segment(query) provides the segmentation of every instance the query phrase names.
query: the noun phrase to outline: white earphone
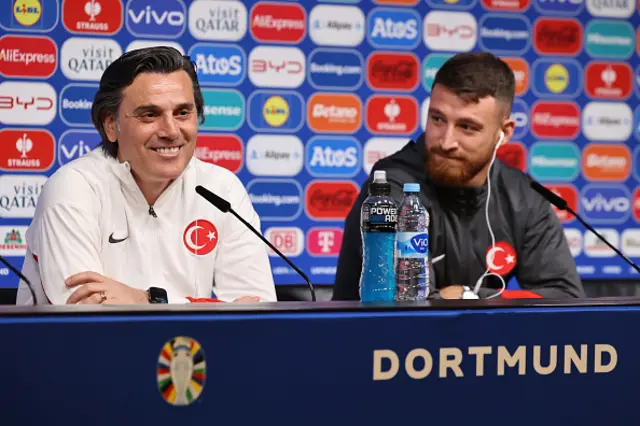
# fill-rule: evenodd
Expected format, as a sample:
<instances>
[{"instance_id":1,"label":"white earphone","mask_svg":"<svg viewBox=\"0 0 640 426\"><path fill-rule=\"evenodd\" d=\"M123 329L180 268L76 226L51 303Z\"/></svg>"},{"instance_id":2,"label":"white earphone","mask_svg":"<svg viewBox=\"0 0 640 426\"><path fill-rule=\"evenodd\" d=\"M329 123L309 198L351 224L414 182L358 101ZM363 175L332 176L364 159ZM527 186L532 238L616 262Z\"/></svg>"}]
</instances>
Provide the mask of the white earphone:
<instances>
[{"instance_id":1,"label":"white earphone","mask_svg":"<svg viewBox=\"0 0 640 426\"><path fill-rule=\"evenodd\" d=\"M496 148L497 148L504 144L504 139L505 135L503 131L501 129L500 133L500 137L496 146Z\"/></svg>"}]
</instances>

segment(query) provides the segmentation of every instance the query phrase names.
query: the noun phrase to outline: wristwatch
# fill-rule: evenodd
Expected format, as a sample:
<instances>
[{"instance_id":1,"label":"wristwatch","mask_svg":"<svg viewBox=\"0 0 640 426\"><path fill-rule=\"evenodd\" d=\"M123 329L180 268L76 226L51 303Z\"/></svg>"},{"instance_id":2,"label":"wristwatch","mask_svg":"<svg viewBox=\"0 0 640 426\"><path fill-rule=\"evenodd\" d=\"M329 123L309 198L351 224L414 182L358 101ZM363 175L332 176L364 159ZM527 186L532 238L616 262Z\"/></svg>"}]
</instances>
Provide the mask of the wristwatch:
<instances>
[{"instance_id":1,"label":"wristwatch","mask_svg":"<svg viewBox=\"0 0 640 426\"><path fill-rule=\"evenodd\" d=\"M149 303L154 304L168 304L168 298L166 290L162 288L156 287L151 287L147 290L149 301Z\"/></svg>"}]
</instances>

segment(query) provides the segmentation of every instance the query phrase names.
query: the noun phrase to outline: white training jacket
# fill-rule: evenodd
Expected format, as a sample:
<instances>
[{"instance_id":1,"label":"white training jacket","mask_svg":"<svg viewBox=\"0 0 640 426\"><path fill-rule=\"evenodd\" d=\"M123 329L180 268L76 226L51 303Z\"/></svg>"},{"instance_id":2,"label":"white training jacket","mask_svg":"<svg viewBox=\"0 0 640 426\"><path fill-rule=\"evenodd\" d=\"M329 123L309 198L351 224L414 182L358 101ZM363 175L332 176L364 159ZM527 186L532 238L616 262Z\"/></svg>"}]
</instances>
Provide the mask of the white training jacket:
<instances>
[{"instance_id":1,"label":"white training jacket","mask_svg":"<svg viewBox=\"0 0 640 426\"><path fill-rule=\"evenodd\" d=\"M266 245L230 213L224 214L195 192L195 186L201 185L227 200L239 215L260 231L260 220L242 183L232 172L193 157L181 175L161 195L151 209L130 172L129 165L107 156L98 148L60 168L47 181L39 198L34 218L26 233L27 251L22 272L32 283L39 304L63 304L77 288L67 288L63 282L69 275L85 271L93 271L137 289L161 287L167 291L169 303L189 303L188 298L212 298L212 291L219 300L228 301L244 296L259 296L262 301L277 301ZM32 304L32 297L25 283L20 281L16 304Z\"/></svg>"}]
</instances>

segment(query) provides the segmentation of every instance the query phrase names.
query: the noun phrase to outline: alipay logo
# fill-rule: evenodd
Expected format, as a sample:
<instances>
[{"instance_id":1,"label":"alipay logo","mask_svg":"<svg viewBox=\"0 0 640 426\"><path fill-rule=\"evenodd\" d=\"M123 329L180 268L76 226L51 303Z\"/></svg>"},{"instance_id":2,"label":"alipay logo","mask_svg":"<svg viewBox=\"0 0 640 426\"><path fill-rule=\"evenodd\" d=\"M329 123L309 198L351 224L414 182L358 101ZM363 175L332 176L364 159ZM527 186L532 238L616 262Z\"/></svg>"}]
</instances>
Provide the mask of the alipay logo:
<instances>
[{"instance_id":1,"label":"alipay logo","mask_svg":"<svg viewBox=\"0 0 640 426\"><path fill-rule=\"evenodd\" d=\"M59 105L61 118L66 125L73 126L93 126L91 118L91 111L93 100L98 89L98 84L69 84L61 91Z\"/></svg>"},{"instance_id":2,"label":"alipay logo","mask_svg":"<svg viewBox=\"0 0 640 426\"><path fill-rule=\"evenodd\" d=\"M236 86L240 84L244 79L246 75L246 54L242 49L235 45L227 44L228 45L217 44L197 43L189 50L189 55L196 64L198 79L201 85Z\"/></svg>"},{"instance_id":3,"label":"alipay logo","mask_svg":"<svg viewBox=\"0 0 640 426\"><path fill-rule=\"evenodd\" d=\"M427 56L423 64L423 83L426 90L430 93L436 75L438 71L449 58L453 56L452 54L448 54L432 53Z\"/></svg>"},{"instance_id":4,"label":"alipay logo","mask_svg":"<svg viewBox=\"0 0 640 426\"><path fill-rule=\"evenodd\" d=\"M97 131L72 130L68 130L61 135L58 145L58 156L57 156L60 166L62 166L82 156L87 154L97 147L101 143L101 138Z\"/></svg>"},{"instance_id":5,"label":"alipay logo","mask_svg":"<svg viewBox=\"0 0 640 426\"><path fill-rule=\"evenodd\" d=\"M421 20L420 16L416 11L405 9L399 9L377 8L370 13L368 19L368 38L373 47L386 48L413 49L419 44L420 38L420 26Z\"/></svg>"},{"instance_id":6,"label":"alipay logo","mask_svg":"<svg viewBox=\"0 0 640 426\"><path fill-rule=\"evenodd\" d=\"M338 177L343 178L354 177L360 171L361 157L361 148L359 143L355 138L349 137L313 137L306 146L306 159L305 163L309 174L315 177Z\"/></svg>"},{"instance_id":7,"label":"alipay logo","mask_svg":"<svg viewBox=\"0 0 640 426\"><path fill-rule=\"evenodd\" d=\"M248 183L247 188L248 194L256 212L263 221L274 220L295 220L300 215L303 205L302 188L297 181L290 179L254 179Z\"/></svg>"},{"instance_id":8,"label":"alipay logo","mask_svg":"<svg viewBox=\"0 0 640 426\"><path fill-rule=\"evenodd\" d=\"M362 83L363 77L364 60L361 54L357 50L329 49L321 48L313 51L309 57L308 75L310 84L317 89L344 89L357 90Z\"/></svg>"},{"instance_id":9,"label":"alipay logo","mask_svg":"<svg viewBox=\"0 0 640 426\"><path fill-rule=\"evenodd\" d=\"M510 119L515 120L515 127L513 136L511 140L518 140L524 138L528 131L529 127L529 109L527 105L523 100L519 99L514 99Z\"/></svg>"},{"instance_id":10,"label":"alipay logo","mask_svg":"<svg viewBox=\"0 0 640 426\"><path fill-rule=\"evenodd\" d=\"M530 173L535 179L543 181L572 181L578 176L580 168L580 153L577 147L574 143L552 142L539 142L533 144L530 150L529 163L528 169Z\"/></svg>"},{"instance_id":11,"label":"alipay logo","mask_svg":"<svg viewBox=\"0 0 640 426\"><path fill-rule=\"evenodd\" d=\"M235 130L242 126L244 120L245 102L241 93L235 90L227 90L206 89L202 90L204 101L204 110L205 122L202 126L202 129L211 130Z\"/></svg>"},{"instance_id":12,"label":"alipay logo","mask_svg":"<svg viewBox=\"0 0 640 426\"><path fill-rule=\"evenodd\" d=\"M292 133L298 131L302 126L305 114L305 105L302 96L296 92L292 92L257 90L252 93L248 100L248 123L251 128L256 131L271 132L288 132Z\"/></svg>"},{"instance_id":13,"label":"alipay logo","mask_svg":"<svg viewBox=\"0 0 640 426\"><path fill-rule=\"evenodd\" d=\"M126 27L133 36L144 37L177 38L182 35L186 27L186 7L182 0L165 0L161 1L151 0L131 0L127 3L126 10Z\"/></svg>"},{"instance_id":14,"label":"alipay logo","mask_svg":"<svg viewBox=\"0 0 640 426\"><path fill-rule=\"evenodd\" d=\"M585 46L587 53L593 57L620 59L627 59L632 56L635 46L635 32L630 23L622 21L604 20L596 20L589 21L589 23L586 28L586 42Z\"/></svg>"},{"instance_id":15,"label":"alipay logo","mask_svg":"<svg viewBox=\"0 0 640 426\"><path fill-rule=\"evenodd\" d=\"M603 224L619 224L623 223L628 219L631 212L631 194L625 186L621 185L586 185L582 190L580 199L582 214L589 220L594 223Z\"/></svg>"}]
</instances>

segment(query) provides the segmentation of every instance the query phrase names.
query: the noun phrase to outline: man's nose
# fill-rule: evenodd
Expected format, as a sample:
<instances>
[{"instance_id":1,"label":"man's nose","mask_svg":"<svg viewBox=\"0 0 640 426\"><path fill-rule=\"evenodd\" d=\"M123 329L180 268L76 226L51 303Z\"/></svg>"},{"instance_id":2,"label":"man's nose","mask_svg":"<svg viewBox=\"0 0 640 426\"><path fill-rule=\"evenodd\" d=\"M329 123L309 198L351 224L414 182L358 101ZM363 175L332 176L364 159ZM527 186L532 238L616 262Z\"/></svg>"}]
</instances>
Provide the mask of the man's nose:
<instances>
[{"instance_id":1,"label":"man's nose","mask_svg":"<svg viewBox=\"0 0 640 426\"><path fill-rule=\"evenodd\" d=\"M448 128L445 133L444 133L440 142L440 146L442 150L447 151L455 150L458 146L458 139L453 128Z\"/></svg>"},{"instance_id":2,"label":"man's nose","mask_svg":"<svg viewBox=\"0 0 640 426\"><path fill-rule=\"evenodd\" d=\"M180 134L179 126L174 116L172 115L163 117L160 121L159 126L157 133L160 138L171 140L174 140L178 138Z\"/></svg>"}]
</instances>

